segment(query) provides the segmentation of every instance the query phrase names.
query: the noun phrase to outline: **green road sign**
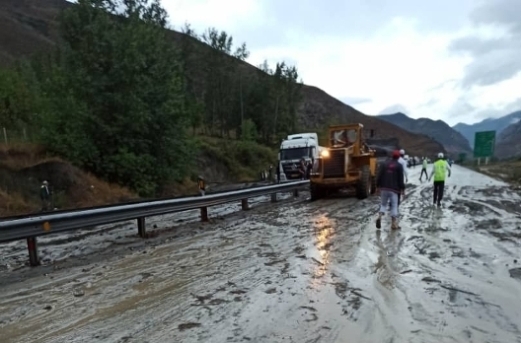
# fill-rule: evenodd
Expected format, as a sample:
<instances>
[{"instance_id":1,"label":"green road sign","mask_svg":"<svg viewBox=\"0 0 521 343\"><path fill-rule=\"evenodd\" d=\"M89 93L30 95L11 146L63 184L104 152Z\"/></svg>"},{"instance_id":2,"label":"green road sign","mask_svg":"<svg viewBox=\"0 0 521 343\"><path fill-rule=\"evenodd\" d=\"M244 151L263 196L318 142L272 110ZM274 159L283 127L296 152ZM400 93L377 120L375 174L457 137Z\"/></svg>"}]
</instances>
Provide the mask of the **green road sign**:
<instances>
[{"instance_id":1,"label":"green road sign","mask_svg":"<svg viewBox=\"0 0 521 343\"><path fill-rule=\"evenodd\" d=\"M483 157L492 157L494 153L495 141L496 131L484 131L475 133L474 148L474 157L480 158Z\"/></svg>"}]
</instances>

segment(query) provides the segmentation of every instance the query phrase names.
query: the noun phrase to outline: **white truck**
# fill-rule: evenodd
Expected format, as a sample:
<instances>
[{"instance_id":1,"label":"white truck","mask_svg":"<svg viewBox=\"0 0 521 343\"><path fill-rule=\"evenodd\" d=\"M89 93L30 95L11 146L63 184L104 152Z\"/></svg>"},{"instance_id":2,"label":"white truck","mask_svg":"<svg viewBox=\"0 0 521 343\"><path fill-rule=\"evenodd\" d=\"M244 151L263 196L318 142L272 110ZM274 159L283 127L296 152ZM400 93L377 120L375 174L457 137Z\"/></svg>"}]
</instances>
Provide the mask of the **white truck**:
<instances>
[{"instance_id":1,"label":"white truck","mask_svg":"<svg viewBox=\"0 0 521 343\"><path fill-rule=\"evenodd\" d=\"M287 182L299 180L302 178L299 168L300 161L303 157L307 164L312 166L316 163L317 159L325 148L320 146L318 142L318 135L315 133L301 133L297 134L288 135L286 139L281 142L278 157L278 162L279 182Z\"/></svg>"}]
</instances>

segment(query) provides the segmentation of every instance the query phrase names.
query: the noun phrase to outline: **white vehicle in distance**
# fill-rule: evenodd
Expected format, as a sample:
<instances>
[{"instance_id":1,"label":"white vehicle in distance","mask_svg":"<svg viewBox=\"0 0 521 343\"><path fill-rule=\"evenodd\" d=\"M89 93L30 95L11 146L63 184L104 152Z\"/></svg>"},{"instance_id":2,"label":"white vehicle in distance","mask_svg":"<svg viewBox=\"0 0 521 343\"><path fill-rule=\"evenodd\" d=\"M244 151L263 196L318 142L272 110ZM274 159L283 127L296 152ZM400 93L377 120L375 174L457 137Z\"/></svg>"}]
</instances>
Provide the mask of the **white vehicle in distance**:
<instances>
[{"instance_id":1,"label":"white vehicle in distance","mask_svg":"<svg viewBox=\"0 0 521 343\"><path fill-rule=\"evenodd\" d=\"M281 142L278 157L279 182L288 182L302 179L302 176L299 170L300 160L304 158L308 167L312 169L320 154L327 154L328 152L326 148L319 146L318 139L318 135L315 133L301 133L297 134L288 135L286 139Z\"/></svg>"}]
</instances>

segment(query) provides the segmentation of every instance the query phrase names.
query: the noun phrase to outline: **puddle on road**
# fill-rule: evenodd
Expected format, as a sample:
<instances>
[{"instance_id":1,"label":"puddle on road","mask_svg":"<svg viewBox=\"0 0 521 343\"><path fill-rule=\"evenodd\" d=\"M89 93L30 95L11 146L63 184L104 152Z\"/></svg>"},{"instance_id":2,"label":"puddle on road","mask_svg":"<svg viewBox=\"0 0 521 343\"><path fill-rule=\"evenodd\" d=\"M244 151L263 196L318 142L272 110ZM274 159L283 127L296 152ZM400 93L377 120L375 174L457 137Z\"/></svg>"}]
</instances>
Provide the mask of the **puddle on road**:
<instances>
[{"instance_id":1,"label":"puddle on road","mask_svg":"<svg viewBox=\"0 0 521 343\"><path fill-rule=\"evenodd\" d=\"M456 168L449 182L442 210L430 208L432 186L415 182L402 205L401 230L391 232L389 218L385 217L383 230L376 231L374 222L378 199L372 198L361 201L343 197L295 204L280 204L221 221L208 228L170 239L157 247L147 247L145 251L126 251L104 263L97 261L83 267L52 271L46 276L33 276L29 283L38 291L28 291L25 283L5 285L0 293L0 329L7 341L55 342L164 342L168 341L191 342L344 342L346 337L357 342L521 342L521 333L518 320L521 316L521 266L519 262L519 202L512 201L509 190L498 184L488 189L481 188L489 182L473 174L468 178L462 169ZM411 172L410 180L420 177L418 169ZM76 288L84 289L83 296L73 296Z\"/></svg>"}]
</instances>

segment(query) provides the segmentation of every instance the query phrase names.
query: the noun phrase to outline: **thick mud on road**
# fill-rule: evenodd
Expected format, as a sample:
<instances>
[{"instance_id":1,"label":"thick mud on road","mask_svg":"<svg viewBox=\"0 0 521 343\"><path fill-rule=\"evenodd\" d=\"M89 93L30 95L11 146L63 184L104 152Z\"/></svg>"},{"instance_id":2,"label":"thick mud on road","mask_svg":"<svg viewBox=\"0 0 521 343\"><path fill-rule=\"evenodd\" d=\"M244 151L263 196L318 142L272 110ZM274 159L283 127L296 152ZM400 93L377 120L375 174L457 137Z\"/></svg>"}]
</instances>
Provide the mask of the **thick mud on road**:
<instances>
[{"instance_id":1,"label":"thick mud on road","mask_svg":"<svg viewBox=\"0 0 521 343\"><path fill-rule=\"evenodd\" d=\"M378 197L361 201L343 196L311 202L303 198L259 206L251 211L231 214L223 220L203 225L196 222L160 232L157 236L141 243L124 243L93 255L77 256L63 262L31 269L27 268L0 271L0 342L297 342L301 343L334 342L521 342L521 265L519 261L521 237L521 197L504 184L456 165L448 181L442 210L432 208L432 185L418 182L420 168L412 169L408 193L401 207L401 231L389 231L390 219L386 218L382 232L375 229Z\"/></svg>"}]
</instances>

